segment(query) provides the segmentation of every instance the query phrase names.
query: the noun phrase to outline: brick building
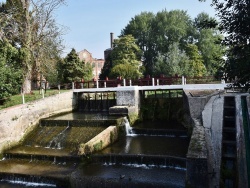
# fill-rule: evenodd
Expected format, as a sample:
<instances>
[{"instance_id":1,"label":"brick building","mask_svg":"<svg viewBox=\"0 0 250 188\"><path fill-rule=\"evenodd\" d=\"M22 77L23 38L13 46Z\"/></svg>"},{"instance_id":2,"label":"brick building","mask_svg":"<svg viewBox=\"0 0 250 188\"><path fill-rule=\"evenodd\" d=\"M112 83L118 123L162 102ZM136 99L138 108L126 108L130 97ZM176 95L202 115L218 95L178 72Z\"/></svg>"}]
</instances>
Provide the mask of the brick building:
<instances>
[{"instance_id":1,"label":"brick building","mask_svg":"<svg viewBox=\"0 0 250 188\"><path fill-rule=\"evenodd\" d=\"M93 58L91 53L85 49L83 50L79 52L78 51L78 55L80 59L80 60L84 60L85 63L91 63L93 68L93 78L95 79L99 79L99 76L104 65L104 59L101 59Z\"/></svg>"}]
</instances>

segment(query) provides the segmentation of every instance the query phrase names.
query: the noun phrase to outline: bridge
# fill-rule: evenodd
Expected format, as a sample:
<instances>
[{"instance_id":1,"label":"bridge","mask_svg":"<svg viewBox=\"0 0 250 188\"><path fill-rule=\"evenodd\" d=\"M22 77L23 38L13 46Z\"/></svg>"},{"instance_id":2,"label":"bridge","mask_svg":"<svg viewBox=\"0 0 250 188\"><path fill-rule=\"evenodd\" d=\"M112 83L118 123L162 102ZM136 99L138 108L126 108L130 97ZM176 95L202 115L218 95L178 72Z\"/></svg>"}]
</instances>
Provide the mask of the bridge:
<instances>
[{"instance_id":1,"label":"bridge","mask_svg":"<svg viewBox=\"0 0 250 188\"><path fill-rule=\"evenodd\" d=\"M137 90L142 91L165 90L224 90L224 88L228 85L224 83L200 84L187 84L186 78L182 77L166 77L164 78L151 78L139 79L135 81L128 80L122 79L124 80L100 80L84 82L77 82L72 84L73 92L77 93L79 92L83 93L98 92L109 92L126 91ZM198 78L198 81L202 82L206 82L207 77L203 77L205 78Z\"/></svg>"},{"instance_id":2,"label":"bridge","mask_svg":"<svg viewBox=\"0 0 250 188\"><path fill-rule=\"evenodd\" d=\"M214 84L187 84L185 78L181 76L181 79L175 77L173 78L153 79L140 80L136 82L128 80L112 80L100 81L100 80L88 82L72 83L73 92L78 99L82 100L84 104L90 104L93 100L93 104L100 103L99 100L109 100L109 94L104 93L111 93L112 98L116 100L115 105L110 106L109 111L110 114L120 113L137 114L139 110L141 97L146 97L145 93L150 92L154 92L154 96L156 97L158 92L161 92L160 96L166 96L162 93L166 91L168 92L167 97L172 98L171 91L175 92L179 90L217 90L219 93L224 90L227 84L223 83L218 83ZM178 92L177 95L178 98Z\"/></svg>"},{"instance_id":3,"label":"bridge","mask_svg":"<svg viewBox=\"0 0 250 188\"><path fill-rule=\"evenodd\" d=\"M100 88L91 88L73 89L74 94L75 93L80 92L86 93L93 92L107 92L126 91L137 90L141 91L162 90L225 90L223 89L227 87L227 84L189 84L185 85L166 85L148 86L120 86L116 87Z\"/></svg>"}]
</instances>

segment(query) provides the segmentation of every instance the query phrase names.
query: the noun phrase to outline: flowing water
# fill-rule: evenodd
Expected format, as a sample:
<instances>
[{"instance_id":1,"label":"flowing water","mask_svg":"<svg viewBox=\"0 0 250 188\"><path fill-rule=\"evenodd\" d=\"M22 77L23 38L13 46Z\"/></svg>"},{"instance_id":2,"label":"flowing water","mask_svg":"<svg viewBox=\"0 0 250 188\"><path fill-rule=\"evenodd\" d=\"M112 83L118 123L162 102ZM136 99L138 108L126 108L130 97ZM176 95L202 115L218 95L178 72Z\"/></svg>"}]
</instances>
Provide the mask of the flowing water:
<instances>
[{"instance_id":1,"label":"flowing water","mask_svg":"<svg viewBox=\"0 0 250 188\"><path fill-rule=\"evenodd\" d=\"M80 159L76 154L79 143L85 143L110 125L114 125L119 117L111 116L101 113L89 114L78 112L42 120L40 124L29 134L20 146L11 149L5 152L3 160L0 163L0 187L30 187L34 186L39 187L69 187L69 182L65 180L68 179L70 174L73 174L71 184L76 187L98 187L104 183L106 187L115 187L123 185L126 187L142 187L146 186L153 187L185 187L186 157L189 141L186 131L178 125L169 124L165 122L156 124L152 127L145 124L140 125L136 128L131 128L125 117L126 136L120 137L117 142L101 151L91 156L92 163L79 168Z\"/></svg>"},{"instance_id":2,"label":"flowing water","mask_svg":"<svg viewBox=\"0 0 250 188\"><path fill-rule=\"evenodd\" d=\"M96 181L111 187L113 186L138 187L185 187L186 163L186 155L189 143L189 139L185 130L151 129L152 134L150 134L150 129L144 129L142 128L138 129L130 127L128 122L125 122L126 133L127 133L126 137L120 138L119 141L92 156L92 164L87 165L80 173L80 176L89 177L84 179L84 186L91 187L98 186L92 183Z\"/></svg>"}]
</instances>

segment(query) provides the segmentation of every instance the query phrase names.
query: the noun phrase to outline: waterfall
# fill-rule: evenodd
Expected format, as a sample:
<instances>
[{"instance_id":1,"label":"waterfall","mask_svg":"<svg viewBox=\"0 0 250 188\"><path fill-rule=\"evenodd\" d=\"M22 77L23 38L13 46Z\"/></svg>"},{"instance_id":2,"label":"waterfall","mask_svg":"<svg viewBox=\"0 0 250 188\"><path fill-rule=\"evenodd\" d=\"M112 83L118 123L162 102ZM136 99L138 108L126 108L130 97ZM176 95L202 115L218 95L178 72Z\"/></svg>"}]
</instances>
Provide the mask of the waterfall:
<instances>
[{"instance_id":1,"label":"waterfall","mask_svg":"<svg viewBox=\"0 0 250 188\"><path fill-rule=\"evenodd\" d=\"M133 136L134 134L133 135L133 131L132 127L131 127L129 122L127 118L125 116L124 121L124 123L126 132L126 136Z\"/></svg>"},{"instance_id":2,"label":"waterfall","mask_svg":"<svg viewBox=\"0 0 250 188\"><path fill-rule=\"evenodd\" d=\"M69 123L68 121L68 126L60 133L53 138L49 143L47 146L47 148L61 149L64 147L60 144L62 144L61 142L65 139L66 135L66 131L70 128Z\"/></svg>"}]
</instances>

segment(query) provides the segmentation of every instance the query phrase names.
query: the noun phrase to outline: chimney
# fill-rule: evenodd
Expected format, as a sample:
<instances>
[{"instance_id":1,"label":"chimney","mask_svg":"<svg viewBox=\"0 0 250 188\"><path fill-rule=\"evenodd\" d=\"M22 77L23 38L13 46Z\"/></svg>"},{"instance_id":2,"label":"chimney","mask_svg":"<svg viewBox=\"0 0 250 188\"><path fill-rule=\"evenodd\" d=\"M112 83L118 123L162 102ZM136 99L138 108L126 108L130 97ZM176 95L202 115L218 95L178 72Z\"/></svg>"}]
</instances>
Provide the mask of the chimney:
<instances>
[{"instance_id":1,"label":"chimney","mask_svg":"<svg viewBox=\"0 0 250 188\"><path fill-rule=\"evenodd\" d=\"M114 43L113 33L111 31L110 36L110 40L111 48L113 48L113 41Z\"/></svg>"}]
</instances>

